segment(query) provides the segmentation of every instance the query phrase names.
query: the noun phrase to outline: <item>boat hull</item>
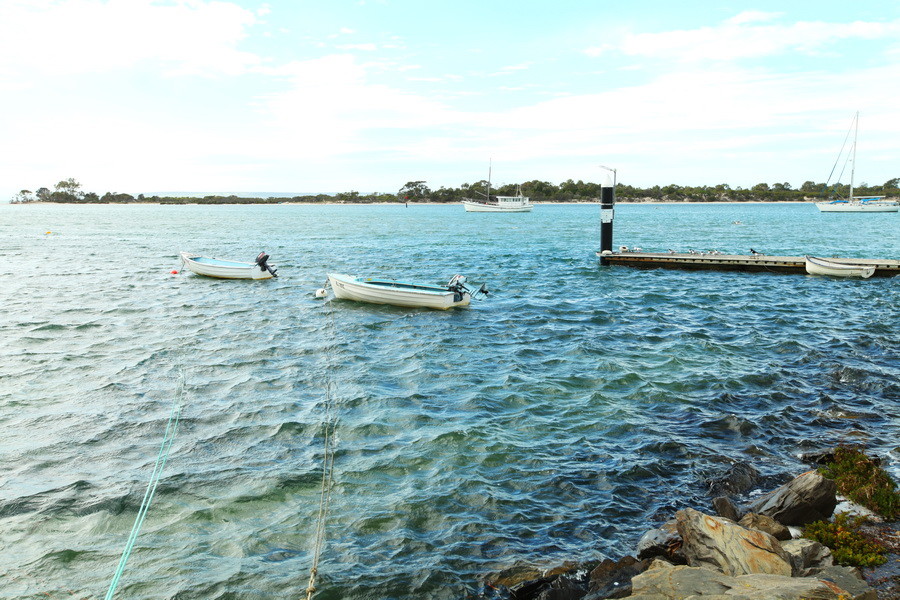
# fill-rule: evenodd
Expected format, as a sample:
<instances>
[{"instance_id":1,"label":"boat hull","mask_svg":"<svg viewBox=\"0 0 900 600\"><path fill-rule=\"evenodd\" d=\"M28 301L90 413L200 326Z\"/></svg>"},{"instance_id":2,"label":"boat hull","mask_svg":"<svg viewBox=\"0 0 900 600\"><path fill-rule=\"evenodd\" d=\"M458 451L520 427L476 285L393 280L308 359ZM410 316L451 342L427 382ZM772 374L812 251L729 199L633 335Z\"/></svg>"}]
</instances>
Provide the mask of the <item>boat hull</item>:
<instances>
[{"instance_id":1,"label":"boat hull","mask_svg":"<svg viewBox=\"0 0 900 600\"><path fill-rule=\"evenodd\" d=\"M252 263L246 263L205 257L181 251L180 255L183 265L193 273L204 276L223 279L248 279L253 280L268 279L273 277L272 273Z\"/></svg>"},{"instance_id":2,"label":"boat hull","mask_svg":"<svg viewBox=\"0 0 900 600\"><path fill-rule=\"evenodd\" d=\"M460 300L456 300L456 294L441 287L370 278L355 277L341 274L328 274L328 280L336 298L376 304L382 304L406 307L417 307L443 310L470 305L471 297L470 293L463 293Z\"/></svg>"},{"instance_id":3,"label":"boat hull","mask_svg":"<svg viewBox=\"0 0 900 600\"><path fill-rule=\"evenodd\" d=\"M471 201L464 201L462 202L467 212L502 212L506 213L517 212L532 212L533 204L523 204L519 206L504 206L482 203Z\"/></svg>"},{"instance_id":4,"label":"boat hull","mask_svg":"<svg viewBox=\"0 0 900 600\"><path fill-rule=\"evenodd\" d=\"M900 203L887 201L883 202L871 202L867 203L859 202L817 202L816 205L820 212L856 212L877 213L896 212L900 211Z\"/></svg>"},{"instance_id":5,"label":"boat hull","mask_svg":"<svg viewBox=\"0 0 900 600\"><path fill-rule=\"evenodd\" d=\"M876 267L869 265L862 265L849 263L837 262L815 257L805 256L805 267L808 274L817 275L822 275L836 277L852 277L869 278L875 273Z\"/></svg>"}]
</instances>

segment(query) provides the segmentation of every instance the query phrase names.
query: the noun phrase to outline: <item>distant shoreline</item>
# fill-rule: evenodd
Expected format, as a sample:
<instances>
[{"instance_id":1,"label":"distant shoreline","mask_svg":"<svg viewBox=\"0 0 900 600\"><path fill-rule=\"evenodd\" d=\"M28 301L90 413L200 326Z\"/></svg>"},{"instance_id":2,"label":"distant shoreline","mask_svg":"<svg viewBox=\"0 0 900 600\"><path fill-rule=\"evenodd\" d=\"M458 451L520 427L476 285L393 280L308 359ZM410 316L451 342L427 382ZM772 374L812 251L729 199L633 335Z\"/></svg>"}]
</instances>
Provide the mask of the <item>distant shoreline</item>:
<instances>
[{"instance_id":1,"label":"distant shoreline","mask_svg":"<svg viewBox=\"0 0 900 600\"><path fill-rule=\"evenodd\" d=\"M291 205L316 206L432 206L460 206L461 202L348 202L288 202L270 202L248 203L241 202L229 203L222 202L210 203L199 202L193 203L130 202L95 203L43 202L5 203L9 205L60 205L83 206L194 206L268 206ZM790 201L760 201L754 200L740 201L672 201L642 200L640 201L617 201L615 204L640 205L708 205L793 204L815 204L818 200ZM547 201L534 201L533 205L600 205L600 200L595 201L573 201L569 202Z\"/></svg>"}]
</instances>

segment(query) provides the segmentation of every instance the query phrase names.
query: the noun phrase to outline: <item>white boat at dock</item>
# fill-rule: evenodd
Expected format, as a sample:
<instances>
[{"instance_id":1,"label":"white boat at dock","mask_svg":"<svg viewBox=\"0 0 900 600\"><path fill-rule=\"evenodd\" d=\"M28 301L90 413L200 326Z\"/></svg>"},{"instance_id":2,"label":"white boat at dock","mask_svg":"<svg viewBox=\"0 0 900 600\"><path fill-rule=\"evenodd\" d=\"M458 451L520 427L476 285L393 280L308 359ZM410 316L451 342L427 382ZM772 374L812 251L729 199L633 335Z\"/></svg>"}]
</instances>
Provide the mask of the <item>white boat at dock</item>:
<instances>
[{"instance_id":1,"label":"white boat at dock","mask_svg":"<svg viewBox=\"0 0 900 600\"><path fill-rule=\"evenodd\" d=\"M226 279L247 279L256 280L277 277L276 270L267 263L269 256L262 251L257 257L255 263L249 263L206 257L182 251L180 255L183 266L196 274L210 277Z\"/></svg>"},{"instance_id":2,"label":"white boat at dock","mask_svg":"<svg viewBox=\"0 0 900 600\"><path fill-rule=\"evenodd\" d=\"M838 277L852 277L869 278L875 273L876 267L872 265L855 264L846 262L839 262L832 260L805 255L805 267L808 274Z\"/></svg>"},{"instance_id":3,"label":"white boat at dock","mask_svg":"<svg viewBox=\"0 0 900 600\"><path fill-rule=\"evenodd\" d=\"M343 274L328 274L328 283L332 289L336 298L378 304L385 304L404 307L418 307L444 310L456 307L468 306L473 296L479 293L488 294L485 285L474 291L465 285L466 277L459 275L455 276L444 286L406 282L387 279L360 277Z\"/></svg>"},{"instance_id":4,"label":"white boat at dock","mask_svg":"<svg viewBox=\"0 0 900 600\"><path fill-rule=\"evenodd\" d=\"M896 212L900 211L900 202L889 200L885 200L883 196L853 196L858 128L859 112L857 112L851 125L854 131L854 138L850 149L845 160L850 162L851 166L849 193L847 198L839 198L828 201L817 202L816 206L820 212L858 212L875 213ZM843 146L832 171L836 169L844 150Z\"/></svg>"}]
</instances>

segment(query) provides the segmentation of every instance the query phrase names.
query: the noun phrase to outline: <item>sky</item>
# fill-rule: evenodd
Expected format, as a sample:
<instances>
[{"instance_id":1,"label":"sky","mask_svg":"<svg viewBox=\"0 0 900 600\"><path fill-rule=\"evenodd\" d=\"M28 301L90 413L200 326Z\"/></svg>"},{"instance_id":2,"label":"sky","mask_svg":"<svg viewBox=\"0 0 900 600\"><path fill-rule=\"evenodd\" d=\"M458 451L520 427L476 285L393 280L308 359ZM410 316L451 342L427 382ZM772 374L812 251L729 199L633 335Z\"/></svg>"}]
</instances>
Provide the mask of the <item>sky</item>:
<instances>
[{"instance_id":1,"label":"sky","mask_svg":"<svg viewBox=\"0 0 900 600\"><path fill-rule=\"evenodd\" d=\"M395 193L409 181L425 181L430 188L457 187L490 177L496 185L538 179L557 184L569 179L599 182L615 167L619 183L637 186L781 183L825 182L834 166L855 112L860 111L855 182L877 185L900 175L900 1L735 1L479 0L0 0L0 202L23 189L53 188L58 181L75 177L85 191L140 193Z\"/></svg>"}]
</instances>

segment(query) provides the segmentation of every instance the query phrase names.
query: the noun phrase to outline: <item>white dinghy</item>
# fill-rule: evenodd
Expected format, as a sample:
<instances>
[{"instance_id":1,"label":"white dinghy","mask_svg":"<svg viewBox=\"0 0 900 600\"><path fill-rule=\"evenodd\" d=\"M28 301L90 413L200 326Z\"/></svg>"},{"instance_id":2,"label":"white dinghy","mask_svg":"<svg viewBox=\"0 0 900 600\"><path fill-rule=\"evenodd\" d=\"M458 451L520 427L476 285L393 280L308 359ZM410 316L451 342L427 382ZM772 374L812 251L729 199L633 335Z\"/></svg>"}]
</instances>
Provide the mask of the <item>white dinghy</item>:
<instances>
[{"instance_id":1,"label":"white dinghy","mask_svg":"<svg viewBox=\"0 0 900 600\"><path fill-rule=\"evenodd\" d=\"M855 277L868 278L872 276L876 270L876 266L837 262L831 260L805 255L805 267L808 274L832 276L837 277Z\"/></svg>"},{"instance_id":2,"label":"white dinghy","mask_svg":"<svg viewBox=\"0 0 900 600\"><path fill-rule=\"evenodd\" d=\"M247 263L207 257L182 251L180 254L183 265L195 274L216 278L231 279L251 279L256 280L277 277L277 270L273 268L267 263L269 255L262 251L257 257L255 263Z\"/></svg>"},{"instance_id":3,"label":"white dinghy","mask_svg":"<svg viewBox=\"0 0 900 600\"><path fill-rule=\"evenodd\" d=\"M406 282L386 279L359 277L343 274L328 274L328 284L332 289L336 298L379 304L384 304L405 307L420 307L444 310L469 305L472 297L478 294L487 295L488 291L484 285L474 291L465 285L466 277L457 274L444 286Z\"/></svg>"}]
</instances>

